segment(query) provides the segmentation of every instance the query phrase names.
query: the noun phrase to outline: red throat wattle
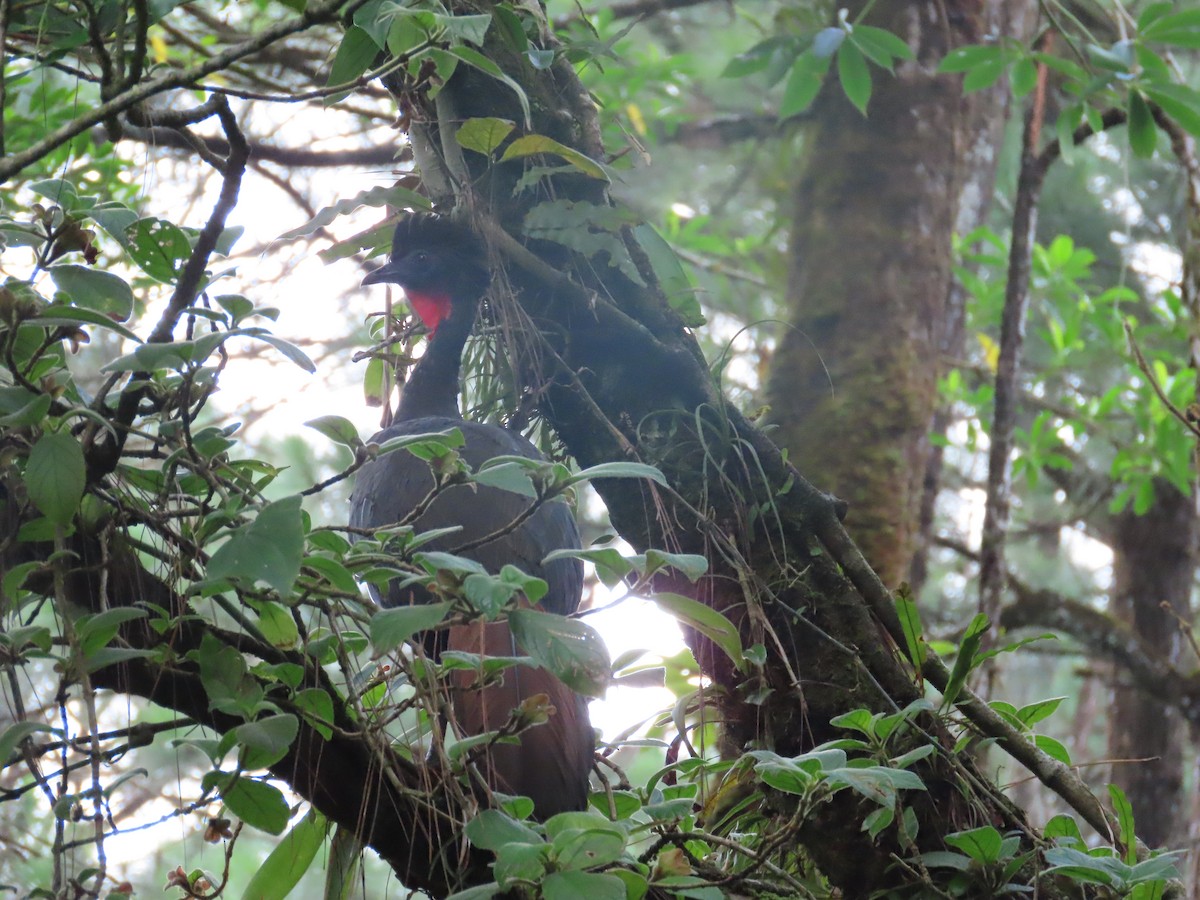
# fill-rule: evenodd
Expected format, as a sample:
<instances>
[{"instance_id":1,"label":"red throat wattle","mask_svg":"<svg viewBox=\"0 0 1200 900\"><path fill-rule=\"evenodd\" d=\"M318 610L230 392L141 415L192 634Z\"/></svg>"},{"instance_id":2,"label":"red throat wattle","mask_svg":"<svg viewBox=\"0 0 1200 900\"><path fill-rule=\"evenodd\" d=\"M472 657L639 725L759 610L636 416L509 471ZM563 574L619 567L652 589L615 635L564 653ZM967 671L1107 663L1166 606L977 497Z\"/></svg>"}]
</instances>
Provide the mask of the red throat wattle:
<instances>
[{"instance_id":1,"label":"red throat wattle","mask_svg":"<svg viewBox=\"0 0 1200 900\"><path fill-rule=\"evenodd\" d=\"M449 316L451 309L451 300L448 294L426 294L406 291L410 305L428 329L431 337L435 334L442 321Z\"/></svg>"}]
</instances>

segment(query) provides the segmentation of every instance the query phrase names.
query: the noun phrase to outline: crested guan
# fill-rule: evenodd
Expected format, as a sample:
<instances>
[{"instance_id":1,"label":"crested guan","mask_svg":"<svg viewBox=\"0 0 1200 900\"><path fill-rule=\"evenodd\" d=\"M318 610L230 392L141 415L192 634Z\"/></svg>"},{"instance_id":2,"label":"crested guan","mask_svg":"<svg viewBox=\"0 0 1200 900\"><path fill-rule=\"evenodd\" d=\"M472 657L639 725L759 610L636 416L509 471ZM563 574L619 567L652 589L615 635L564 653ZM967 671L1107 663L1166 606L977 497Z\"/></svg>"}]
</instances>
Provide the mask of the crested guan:
<instances>
[{"instance_id":1,"label":"crested guan","mask_svg":"<svg viewBox=\"0 0 1200 900\"><path fill-rule=\"evenodd\" d=\"M466 442L458 451L472 469L500 454L542 459L540 452L523 437L498 426L462 420L458 405L460 359L490 277L484 247L472 230L433 214L414 214L399 222L390 261L366 277L362 284L393 283L400 285L430 333L428 345L404 387L394 423L371 439L379 443L401 436L460 429ZM547 694L556 711L547 722L522 731L519 744L494 744L480 764L489 787L533 799L537 818L585 808L594 742L585 701L546 670L517 666L505 670L502 682L478 690L476 673L458 671L452 675L452 709L460 728L468 735L503 728L514 708L535 695ZM463 553L495 574L507 563L546 581L549 590L538 606L547 611L564 615L575 612L582 594L582 564L577 560L541 561L554 550L581 547L576 525L568 503L558 498L542 504L533 514L495 539ZM534 502L516 493L470 483L444 489L412 524L417 532L449 527L461 528L424 546L429 549L450 550L507 528ZM376 528L403 520L429 493L436 483L427 463L401 449L368 462L357 475L349 523L357 528ZM506 622L453 627L441 640L445 648L490 656L517 655L515 642ZM429 593L419 586L400 587L396 579L383 597L372 588L376 601L390 607L430 601Z\"/></svg>"}]
</instances>

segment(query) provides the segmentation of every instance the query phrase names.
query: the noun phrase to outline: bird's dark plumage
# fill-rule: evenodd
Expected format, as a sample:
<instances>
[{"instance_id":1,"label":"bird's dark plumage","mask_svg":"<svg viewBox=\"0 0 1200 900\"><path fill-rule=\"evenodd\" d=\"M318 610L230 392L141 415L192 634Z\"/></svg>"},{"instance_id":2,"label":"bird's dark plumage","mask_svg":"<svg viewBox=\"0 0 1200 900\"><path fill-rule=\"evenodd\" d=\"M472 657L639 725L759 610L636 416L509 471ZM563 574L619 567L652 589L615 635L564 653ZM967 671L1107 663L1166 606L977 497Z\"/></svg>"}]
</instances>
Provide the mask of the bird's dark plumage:
<instances>
[{"instance_id":1,"label":"bird's dark plumage","mask_svg":"<svg viewBox=\"0 0 1200 900\"><path fill-rule=\"evenodd\" d=\"M378 443L400 436L460 429L466 441L459 454L474 469L495 456L517 455L538 460L542 455L524 437L497 426L464 421L458 410L458 382L462 351L490 278L484 247L477 236L462 225L426 213L409 216L398 225L390 261L364 278L364 284L390 282L402 285L412 306L431 331L429 344L405 386L395 423L372 438ZM522 733L520 745L495 745L482 764L490 784L497 790L531 796L539 818L585 807L594 740L584 700L544 670L518 667L507 670L502 684L472 691L473 673L456 673L453 706L458 725L469 735L503 727L513 709L536 694L546 693L557 712L549 720ZM578 560L541 561L554 550L580 547L578 531L569 506L559 498L541 505L531 516L499 538L463 553L495 574L507 563L545 580L549 589L539 608L568 615L577 609L582 590L582 565ZM426 463L403 450L372 460L358 474L351 502L351 526L377 528L402 520L427 496L435 481ZM506 528L534 502L515 493L478 485L458 485L439 494L413 525L419 531L458 526L461 530L425 545L429 549L450 550ZM450 629L447 648L493 656L509 656L517 651L506 623L476 624ZM388 607L430 601L421 587L400 588L395 581L377 601Z\"/></svg>"}]
</instances>

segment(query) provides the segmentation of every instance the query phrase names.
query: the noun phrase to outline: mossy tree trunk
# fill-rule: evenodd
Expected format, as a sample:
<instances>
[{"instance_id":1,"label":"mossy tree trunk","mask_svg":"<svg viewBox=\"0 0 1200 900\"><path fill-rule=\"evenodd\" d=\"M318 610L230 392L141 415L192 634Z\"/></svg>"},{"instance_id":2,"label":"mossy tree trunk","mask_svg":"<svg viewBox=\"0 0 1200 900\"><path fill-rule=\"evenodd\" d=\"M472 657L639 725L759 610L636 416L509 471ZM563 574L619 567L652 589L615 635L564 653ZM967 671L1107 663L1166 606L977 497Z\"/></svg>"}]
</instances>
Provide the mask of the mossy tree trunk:
<instances>
[{"instance_id":1,"label":"mossy tree trunk","mask_svg":"<svg viewBox=\"0 0 1200 900\"><path fill-rule=\"evenodd\" d=\"M893 78L877 70L867 117L860 115L831 78L819 96L805 134L806 156L794 189L787 320L771 372L767 399L782 442L807 477L849 503L847 528L886 583L895 586L908 577L923 531L929 527L940 462L929 440L938 399L936 387L946 357L960 354L965 298L952 281L952 236L981 224L990 202L995 168L1007 110L1005 87L964 96L958 78L935 74L938 63L955 47L980 42L987 33L1023 34L1033 6L1024 0L879 4L868 22L906 37L918 58L898 65Z\"/></svg>"}]
</instances>

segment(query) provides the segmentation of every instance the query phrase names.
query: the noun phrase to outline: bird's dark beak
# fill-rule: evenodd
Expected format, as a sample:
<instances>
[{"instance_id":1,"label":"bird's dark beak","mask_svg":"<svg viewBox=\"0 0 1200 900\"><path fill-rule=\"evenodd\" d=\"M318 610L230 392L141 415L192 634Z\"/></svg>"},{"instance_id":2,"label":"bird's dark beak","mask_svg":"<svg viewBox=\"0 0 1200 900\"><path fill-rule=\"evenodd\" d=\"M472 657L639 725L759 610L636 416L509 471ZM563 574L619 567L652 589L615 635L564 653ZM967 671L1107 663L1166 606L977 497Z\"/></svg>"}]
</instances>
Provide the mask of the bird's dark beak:
<instances>
[{"instance_id":1,"label":"bird's dark beak","mask_svg":"<svg viewBox=\"0 0 1200 900\"><path fill-rule=\"evenodd\" d=\"M388 262L379 268L367 274L360 284L363 286L382 283L398 283L398 272L393 262Z\"/></svg>"}]
</instances>

